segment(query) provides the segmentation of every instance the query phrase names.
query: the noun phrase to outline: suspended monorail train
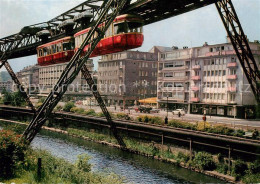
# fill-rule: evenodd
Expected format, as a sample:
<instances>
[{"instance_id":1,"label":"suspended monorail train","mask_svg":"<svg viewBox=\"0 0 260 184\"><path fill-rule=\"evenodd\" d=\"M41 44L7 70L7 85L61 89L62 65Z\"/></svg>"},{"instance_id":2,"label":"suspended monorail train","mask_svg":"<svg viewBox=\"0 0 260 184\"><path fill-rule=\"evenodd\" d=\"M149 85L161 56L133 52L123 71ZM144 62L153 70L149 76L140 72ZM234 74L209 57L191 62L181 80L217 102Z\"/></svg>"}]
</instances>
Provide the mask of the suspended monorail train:
<instances>
[{"instance_id":1,"label":"suspended monorail train","mask_svg":"<svg viewBox=\"0 0 260 184\"><path fill-rule=\"evenodd\" d=\"M108 54L120 52L130 49L141 47L144 40L143 32L143 21L141 17L135 15L125 14L126 15L121 15L116 18L105 33L104 38L102 38L92 53L90 57L94 57L103 55ZM87 28L77 33L72 37L66 37L37 47L38 64L42 66L55 64L67 62L71 59L74 54L81 45L91 28ZM83 54L85 54L89 46L88 44L83 50ZM100 27L104 26L102 23Z\"/></svg>"}]
</instances>

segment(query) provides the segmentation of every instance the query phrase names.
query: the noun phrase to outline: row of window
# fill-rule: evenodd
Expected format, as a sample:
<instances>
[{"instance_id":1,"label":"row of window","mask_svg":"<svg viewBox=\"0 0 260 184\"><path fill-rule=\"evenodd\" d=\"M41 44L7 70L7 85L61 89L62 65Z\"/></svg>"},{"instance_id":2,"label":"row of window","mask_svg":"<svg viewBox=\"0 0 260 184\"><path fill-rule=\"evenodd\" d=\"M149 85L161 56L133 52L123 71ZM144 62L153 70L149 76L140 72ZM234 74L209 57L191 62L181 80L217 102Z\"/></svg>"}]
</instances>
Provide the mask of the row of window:
<instances>
[{"instance_id":1,"label":"row of window","mask_svg":"<svg viewBox=\"0 0 260 184\"><path fill-rule=\"evenodd\" d=\"M215 76L225 76L226 74L226 70L213 70L209 71L204 71L203 74L204 77Z\"/></svg>"},{"instance_id":2,"label":"row of window","mask_svg":"<svg viewBox=\"0 0 260 184\"><path fill-rule=\"evenodd\" d=\"M173 61L175 62L170 62L164 63L164 68L169 68L178 67L182 67L186 64L185 63L184 61Z\"/></svg>"},{"instance_id":3,"label":"row of window","mask_svg":"<svg viewBox=\"0 0 260 184\"><path fill-rule=\"evenodd\" d=\"M57 44L49 46L44 48L38 49L38 57L46 56L61 52L69 50L74 50L74 42L72 41L68 42L58 43Z\"/></svg>"},{"instance_id":4,"label":"row of window","mask_svg":"<svg viewBox=\"0 0 260 184\"><path fill-rule=\"evenodd\" d=\"M186 76L185 72L165 72L164 75L164 77L185 77Z\"/></svg>"},{"instance_id":5,"label":"row of window","mask_svg":"<svg viewBox=\"0 0 260 184\"><path fill-rule=\"evenodd\" d=\"M203 99L206 99L204 100L209 99L211 99L214 100L212 99L217 100L225 100L226 96L226 94L222 93L203 93Z\"/></svg>"}]
</instances>

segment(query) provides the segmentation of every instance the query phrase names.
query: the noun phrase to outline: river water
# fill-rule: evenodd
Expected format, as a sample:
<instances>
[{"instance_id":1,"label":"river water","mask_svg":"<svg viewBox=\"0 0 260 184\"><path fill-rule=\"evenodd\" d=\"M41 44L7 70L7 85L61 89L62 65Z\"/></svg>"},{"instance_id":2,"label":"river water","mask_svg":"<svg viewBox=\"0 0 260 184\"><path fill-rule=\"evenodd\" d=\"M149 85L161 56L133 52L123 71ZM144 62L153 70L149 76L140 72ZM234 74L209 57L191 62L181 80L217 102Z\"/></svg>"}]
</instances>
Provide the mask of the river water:
<instances>
[{"instance_id":1,"label":"river water","mask_svg":"<svg viewBox=\"0 0 260 184\"><path fill-rule=\"evenodd\" d=\"M90 162L93 166L92 170L95 171L109 172L113 172L125 178L126 183L154 184L187 183L222 183L220 180L197 173L191 171L174 165L173 164L165 163L146 157L128 153L112 147L95 143L77 138L70 137L66 135L55 133L51 133L46 131L42 131L41 135L37 136L32 143L32 147L40 149L47 150L57 157L63 158L71 162L74 162L79 154L87 154L91 156Z\"/></svg>"}]
</instances>

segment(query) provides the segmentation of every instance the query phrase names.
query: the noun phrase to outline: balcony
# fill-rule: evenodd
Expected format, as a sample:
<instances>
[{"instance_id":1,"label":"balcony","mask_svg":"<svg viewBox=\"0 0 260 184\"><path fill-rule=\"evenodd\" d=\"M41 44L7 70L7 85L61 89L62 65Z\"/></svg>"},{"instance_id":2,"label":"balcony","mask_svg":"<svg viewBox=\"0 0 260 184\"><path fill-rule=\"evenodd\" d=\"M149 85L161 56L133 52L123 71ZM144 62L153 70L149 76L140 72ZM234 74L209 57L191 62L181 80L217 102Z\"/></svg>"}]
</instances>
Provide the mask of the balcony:
<instances>
[{"instance_id":1,"label":"balcony","mask_svg":"<svg viewBox=\"0 0 260 184\"><path fill-rule=\"evenodd\" d=\"M191 79L197 81L197 80L201 80L201 77L199 76L192 76Z\"/></svg>"},{"instance_id":2,"label":"balcony","mask_svg":"<svg viewBox=\"0 0 260 184\"><path fill-rule=\"evenodd\" d=\"M230 62L232 63L228 63L227 66L229 68L234 68L238 66L239 65L235 62Z\"/></svg>"},{"instance_id":3,"label":"balcony","mask_svg":"<svg viewBox=\"0 0 260 184\"><path fill-rule=\"evenodd\" d=\"M227 80L236 80L237 79L237 75L227 75Z\"/></svg>"},{"instance_id":4,"label":"balcony","mask_svg":"<svg viewBox=\"0 0 260 184\"><path fill-rule=\"evenodd\" d=\"M237 92L236 87L230 87L226 90L229 92L236 92L236 90Z\"/></svg>"},{"instance_id":5,"label":"balcony","mask_svg":"<svg viewBox=\"0 0 260 184\"><path fill-rule=\"evenodd\" d=\"M199 87L195 86L190 88L192 89L191 90L196 92L199 91Z\"/></svg>"},{"instance_id":6,"label":"balcony","mask_svg":"<svg viewBox=\"0 0 260 184\"><path fill-rule=\"evenodd\" d=\"M235 101L228 101L228 104L232 105L236 105L238 103Z\"/></svg>"},{"instance_id":7,"label":"balcony","mask_svg":"<svg viewBox=\"0 0 260 184\"><path fill-rule=\"evenodd\" d=\"M201 66L199 65L195 65L191 68L194 70L200 70L201 68Z\"/></svg>"},{"instance_id":8,"label":"balcony","mask_svg":"<svg viewBox=\"0 0 260 184\"><path fill-rule=\"evenodd\" d=\"M191 98L191 102L199 102L201 100L198 98Z\"/></svg>"}]
</instances>

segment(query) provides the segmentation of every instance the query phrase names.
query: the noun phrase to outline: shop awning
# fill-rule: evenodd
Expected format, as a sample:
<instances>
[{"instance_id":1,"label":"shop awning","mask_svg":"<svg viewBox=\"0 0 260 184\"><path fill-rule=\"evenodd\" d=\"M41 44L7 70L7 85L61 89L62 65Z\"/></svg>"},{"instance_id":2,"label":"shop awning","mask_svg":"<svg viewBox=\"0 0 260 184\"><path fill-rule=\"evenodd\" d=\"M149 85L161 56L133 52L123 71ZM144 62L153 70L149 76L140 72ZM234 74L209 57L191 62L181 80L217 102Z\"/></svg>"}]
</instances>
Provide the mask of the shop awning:
<instances>
[{"instance_id":1,"label":"shop awning","mask_svg":"<svg viewBox=\"0 0 260 184\"><path fill-rule=\"evenodd\" d=\"M157 102L157 97L153 97L155 98L148 98L139 100L140 103L152 104L156 104Z\"/></svg>"}]
</instances>

